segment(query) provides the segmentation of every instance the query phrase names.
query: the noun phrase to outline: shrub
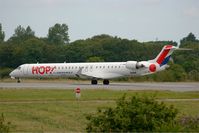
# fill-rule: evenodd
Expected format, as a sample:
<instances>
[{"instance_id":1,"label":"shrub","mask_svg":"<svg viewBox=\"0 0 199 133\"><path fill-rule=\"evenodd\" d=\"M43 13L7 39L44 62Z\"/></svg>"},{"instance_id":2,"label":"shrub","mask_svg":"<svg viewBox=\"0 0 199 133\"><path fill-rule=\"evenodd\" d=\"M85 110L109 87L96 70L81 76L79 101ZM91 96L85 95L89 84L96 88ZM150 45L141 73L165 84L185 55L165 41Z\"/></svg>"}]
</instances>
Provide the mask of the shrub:
<instances>
[{"instance_id":1,"label":"shrub","mask_svg":"<svg viewBox=\"0 0 199 133\"><path fill-rule=\"evenodd\" d=\"M169 125L170 126L176 123L175 122L174 120L176 116L178 111L172 106L167 107L162 101L161 103L157 101L152 97L144 97L134 96L130 98L132 99L127 99L124 95L123 97L118 100L117 100L115 108L99 108L96 114L91 114L86 117L89 122L88 122L86 130L89 132L131 132L140 131L138 132L145 131L161 131L162 127L165 127L165 125Z\"/></svg>"}]
</instances>

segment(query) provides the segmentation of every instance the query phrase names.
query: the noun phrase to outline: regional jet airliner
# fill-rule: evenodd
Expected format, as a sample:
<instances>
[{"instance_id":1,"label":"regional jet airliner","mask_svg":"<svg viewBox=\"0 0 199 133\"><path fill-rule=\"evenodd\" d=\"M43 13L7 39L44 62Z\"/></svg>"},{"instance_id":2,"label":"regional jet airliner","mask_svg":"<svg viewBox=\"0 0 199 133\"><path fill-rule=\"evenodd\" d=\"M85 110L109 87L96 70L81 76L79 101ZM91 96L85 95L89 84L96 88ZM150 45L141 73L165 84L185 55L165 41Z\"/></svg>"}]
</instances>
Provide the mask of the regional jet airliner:
<instances>
[{"instance_id":1,"label":"regional jet airliner","mask_svg":"<svg viewBox=\"0 0 199 133\"><path fill-rule=\"evenodd\" d=\"M27 64L23 64L21 65L10 73L11 78L15 78L19 83L21 78L34 78L55 77L74 77L90 79L91 80L91 84L97 84L99 79L102 79L104 85L108 85L110 79L118 78L123 77L138 76L142 76L155 73L166 69L168 66L167 64L174 50L178 49L179 47L174 46L170 45L167 45L163 47L163 48L156 58L152 60L144 61L137 61L115 62L111 62L81 63L47 63Z\"/></svg>"}]
</instances>

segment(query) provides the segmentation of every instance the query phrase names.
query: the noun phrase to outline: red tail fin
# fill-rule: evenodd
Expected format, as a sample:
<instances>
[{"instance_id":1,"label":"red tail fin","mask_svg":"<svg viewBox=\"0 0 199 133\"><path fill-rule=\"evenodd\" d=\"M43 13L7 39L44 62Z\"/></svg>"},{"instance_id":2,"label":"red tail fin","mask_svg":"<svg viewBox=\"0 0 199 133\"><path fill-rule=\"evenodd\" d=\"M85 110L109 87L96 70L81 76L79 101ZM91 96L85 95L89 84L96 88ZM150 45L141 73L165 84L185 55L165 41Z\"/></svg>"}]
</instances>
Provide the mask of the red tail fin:
<instances>
[{"instance_id":1,"label":"red tail fin","mask_svg":"<svg viewBox=\"0 0 199 133\"><path fill-rule=\"evenodd\" d=\"M171 55L173 52L175 48L176 47L171 45L168 45L164 46L160 53L158 55L153 61L152 59L152 62L156 62L157 63L161 66L162 66L168 63L169 60Z\"/></svg>"}]
</instances>

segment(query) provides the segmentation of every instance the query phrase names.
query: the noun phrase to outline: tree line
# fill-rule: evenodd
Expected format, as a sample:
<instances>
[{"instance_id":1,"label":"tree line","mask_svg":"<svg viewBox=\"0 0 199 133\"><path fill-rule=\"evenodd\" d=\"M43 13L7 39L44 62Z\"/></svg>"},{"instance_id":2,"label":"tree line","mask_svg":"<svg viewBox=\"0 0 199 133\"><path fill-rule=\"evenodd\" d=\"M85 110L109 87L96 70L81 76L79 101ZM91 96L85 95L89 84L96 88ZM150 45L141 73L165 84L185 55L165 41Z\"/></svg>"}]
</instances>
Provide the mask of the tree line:
<instances>
[{"instance_id":1,"label":"tree line","mask_svg":"<svg viewBox=\"0 0 199 133\"><path fill-rule=\"evenodd\" d=\"M121 38L120 37L103 34L94 36L90 38L70 42L69 37L68 31L69 29L67 24L58 24L58 23L49 28L48 33L46 37L37 37L33 31L30 26L25 27L19 26L14 30L14 34L7 40L5 42L5 33L2 29L2 25L0 23L0 77L2 78L9 75L8 74L11 70L22 64L27 63L41 63L80 62L87 62L106 61L104 62L113 61L111 62L120 61L136 60L138 61L147 60L155 58L160 51L164 45L169 44L177 45L177 43L172 41L158 41L140 42L134 39L130 40ZM148 80L157 81L199 81L199 41L193 33L189 33L186 37L182 38L180 42L182 47L187 48L191 48L193 51L176 51L173 56L173 62L170 63L170 68L166 71L156 74L132 79L138 81ZM131 78L124 78L120 80L132 80Z\"/></svg>"}]
</instances>

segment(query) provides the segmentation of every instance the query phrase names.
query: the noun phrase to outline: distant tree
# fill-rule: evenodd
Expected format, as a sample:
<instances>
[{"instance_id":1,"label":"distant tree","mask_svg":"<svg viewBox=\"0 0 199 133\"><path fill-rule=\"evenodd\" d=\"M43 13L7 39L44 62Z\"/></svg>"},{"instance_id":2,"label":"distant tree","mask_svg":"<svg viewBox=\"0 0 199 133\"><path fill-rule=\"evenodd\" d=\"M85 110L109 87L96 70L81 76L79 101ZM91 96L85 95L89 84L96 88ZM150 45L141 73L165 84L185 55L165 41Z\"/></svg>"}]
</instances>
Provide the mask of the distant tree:
<instances>
[{"instance_id":1,"label":"distant tree","mask_svg":"<svg viewBox=\"0 0 199 133\"><path fill-rule=\"evenodd\" d=\"M13 58L13 54L12 54L14 50L14 47L13 46L5 45L0 45L0 67L13 67L13 62L12 64Z\"/></svg>"},{"instance_id":2,"label":"distant tree","mask_svg":"<svg viewBox=\"0 0 199 133\"><path fill-rule=\"evenodd\" d=\"M95 56L93 57L89 57L87 60L87 62L105 62L103 61L105 60L100 57Z\"/></svg>"},{"instance_id":3,"label":"distant tree","mask_svg":"<svg viewBox=\"0 0 199 133\"><path fill-rule=\"evenodd\" d=\"M42 57L43 59L43 56L45 49L43 48L45 44L44 41L41 40L37 38L33 38L26 40L24 43L24 48L23 46L24 50L23 55L24 57L22 59L22 63L32 63L41 62L43 61Z\"/></svg>"},{"instance_id":4,"label":"distant tree","mask_svg":"<svg viewBox=\"0 0 199 133\"><path fill-rule=\"evenodd\" d=\"M12 37L8 40L8 42L12 42L13 44L18 43L16 44L23 43L24 43L24 41L28 40L28 39L36 37L35 36L34 30L33 32L32 30L29 25L28 27L27 25L27 28L25 28L20 25L15 29L15 32Z\"/></svg>"},{"instance_id":5,"label":"distant tree","mask_svg":"<svg viewBox=\"0 0 199 133\"><path fill-rule=\"evenodd\" d=\"M68 28L69 27L65 24L57 24L59 23L56 24L52 27L49 28L48 35L47 39L50 44L60 45L67 44L69 43Z\"/></svg>"},{"instance_id":6,"label":"distant tree","mask_svg":"<svg viewBox=\"0 0 199 133\"><path fill-rule=\"evenodd\" d=\"M2 26L0 22L0 43L4 42L5 34L3 30L2 32Z\"/></svg>"},{"instance_id":7,"label":"distant tree","mask_svg":"<svg viewBox=\"0 0 199 133\"><path fill-rule=\"evenodd\" d=\"M34 37L35 36L35 32L33 31L32 30L29 25L26 29L25 34L26 37Z\"/></svg>"},{"instance_id":8,"label":"distant tree","mask_svg":"<svg viewBox=\"0 0 199 133\"><path fill-rule=\"evenodd\" d=\"M190 33L186 36L188 37L184 37L181 41L180 40L181 44L187 42L193 42L197 40L194 34L192 33Z\"/></svg>"},{"instance_id":9,"label":"distant tree","mask_svg":"<svg viewBox=\"0 0 199 133\"><path fill-rule=\"evenodd\" d=\"M188 78L191 80L195 81L199 81L199 71L195 70L193 70L188 73Z\"/></svg>"},{"instance_id":10,"label":"distant tree","mask_svg":"<svg viewBox=\"0 0 199 133\"><path fill-rule=\"evenodd\" d=\"M65 54L67 54L67 52L63 46L51 45L44 45L42 53L43 58L43 62L47 63L51 63L53 62L57 63L64 62L64 61L68 62L71 61L67 59L69 58L74 55L75 55L75 53L70 55L66 56L66 59L64 55Z\"/></svg>"},{"instance_id":11,"label":"distant tree","mask_svg":"<svg viewBox=\"0 0 199 133\"><path fill-rule=\"evenodd\" d=\"M2 79L9 76L9 73L14 69L8 68L1 68L0 71L0 79ZM0 131L0 133L1 133L1 132Z\"/></svg>"},{"instance_id":12,"label":"distant tree","mask_svg":"<svg viewBox=\"0 0 199 133\"><path fill-rule=\"evenodd\" d=\"M91 39L94 40L100 40L101 41L105 39L113 39L113 37L109 35L105 34L100 34L102 35L97 35L92 37Z\"/></svg>"},{"instance_id":13,"label":"distant tree","mask_svg":"<svg viewBox=\"0 0 199 133\"><path fill-rule=\"evenodd\" d=\"M20 25L15 29L15 32L13 36L14 37L23 37L24 36L26 32L25 28Z\"/></svg>"}]
</instances>

